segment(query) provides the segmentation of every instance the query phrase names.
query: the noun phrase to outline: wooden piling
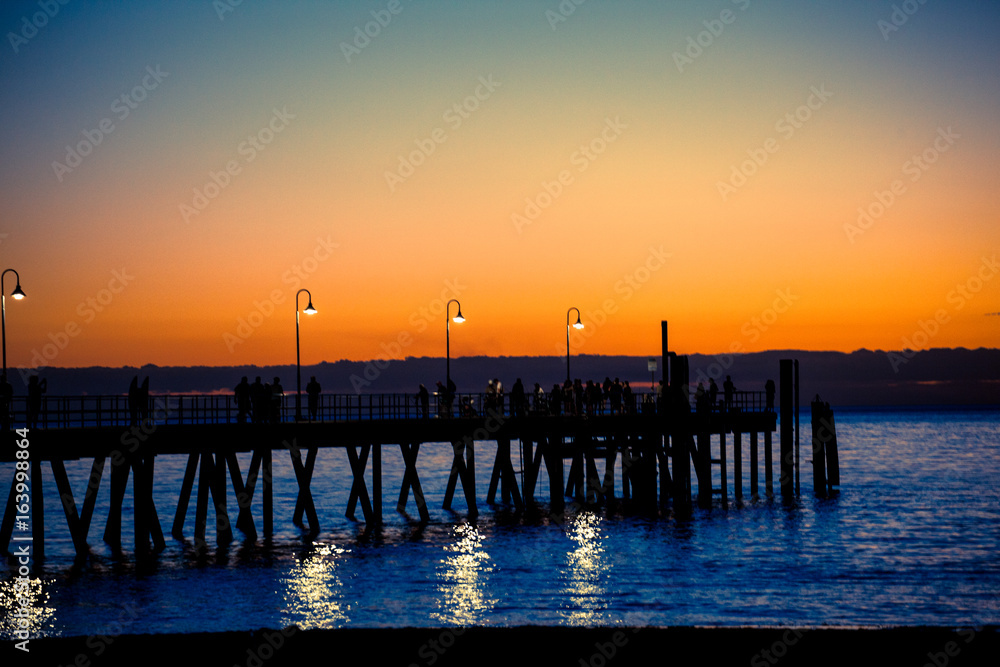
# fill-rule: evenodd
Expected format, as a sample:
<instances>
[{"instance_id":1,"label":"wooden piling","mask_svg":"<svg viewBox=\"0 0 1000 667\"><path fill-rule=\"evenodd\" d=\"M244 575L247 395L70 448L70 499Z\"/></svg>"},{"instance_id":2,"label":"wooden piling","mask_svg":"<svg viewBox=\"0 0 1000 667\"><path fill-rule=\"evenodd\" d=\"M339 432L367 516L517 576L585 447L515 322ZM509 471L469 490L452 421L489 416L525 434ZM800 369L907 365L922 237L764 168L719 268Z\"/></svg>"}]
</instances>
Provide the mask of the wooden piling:
<instances>
[{"instance_id":1,"label":"wooden piling","mask_svg":"<svg viewBox=\"0 0 1000 667\"><path fill-rule=\"evenodd\" d=\"M381 444L372 444L372 483L373 481L372 496L373 522L377 525L381 524L383 520L382 505L382 469Z\"/></svg>"},{"instance_id":2,"label":"wooden piling","mask_svg":"<svg viewBox=\"0 0 1000 667\"><path fill-rule=\"evenodd\" d=\"M198 470L198 466L199 454L196 452L189 454L187 464L183 478L179 499L171 532L176 539L183 539L183 528L194 482L195 476Z\"/></svg>"},{"instance_id":3,"label":"wooden piling","mask_svg":"<svg viewBox=\"0 0 1000 667\"><path fill-rule=\"evenodd\" d=\"M750 434L750 457L751 461L750 476L750 493L752 498L757 498L759 493L758 476L758 432L752 431Z\"/></svg>"},{"instance_id":4,"label":"wooden piling","mask_svg":"<svg viewBox=\"0 0 1000 667\"><path fill-rule=\"evenodd\" d=\"M728 480L726 435L724 431L719 434L720 440L720 473L721 487L720 492L723 507L728 507Z\"/></svg>"},{"instance_id":5,"label":"wooden piling","mask_svg":"<svg viewBox=\"0 0 1000 667\"><path fill-rule=\"evenodd\" d=\"M788 498L792 496L794 489L794 414L793 361L789 359L782 359L779 363L780 421L780 473L779 482L782 496Z\"/></svg>"},{"instance_id":6,"label":"wooden piling","mask_svg":"<svg viewBox=\"0 0 1000 667\"><path fill-rule=\"evenodd\" d=\"M742 442L741 432L737 431L733 433L733 447L734 455L733 459L734 477L734 499L738 501L742 500L743 494L742 482L743 480Z\"/></svg>"},{"instance_id":7,"label":"wooden piling","mask_svg":"<svg viewBox=\"0 0 1000 667\"><path fill-rule=\"evenodd\" d=\"M80 555L87 553L88 549L85 535L81 530L81 523L78 516L75 501L64 465L62 460L52 459L50 464L62 504L76 552Z\"/></svg>"},{"instance_id":8,"label":"wooden piling","mask_svg":"<svg viewBox=\"0 0 1000 667\"><path fill-rule=\"evenodd\" d=\"M824 444L825 444L822 421L825 416L822 403L814 400L811 404L812 448L812 459L815 496L826 497L826 471L825 467L826 457Z\"/></svg>"},{"instance_id":9,"label":"wooden piling","mask_svg":"<svg viewBox=\"0 0 1000 667\"><path fill-rule=\"evenodd\" d=\"M110 484L110 506L103 539L116 551L122 551L121 535L122 507L127 484L129 465L122 456L112 458L112 464Z\"/></svg>"},{"instance_id":10,"label":"wooden piling","mask_svg":"<svg viewBox=\"0 0 1000 667\"><path fill-rule=\"evenodd\" d=\"M31 520L33 543L33 551L35 558L40 560L44 558L44 500L41 467L41 460L33 457L31 461L31 493L32 497L31 510Z\"/></svg>"},{"instance_id":11,"label":"wooden piling","mask_svg":"<svg viewBox=\"0 0 1000 667\"><path fill-rule=\"evenodd\" d=\"M764 431L764 453L765 475L765 493L767 497L773 497L773 463L772 440L772 431Z\"/></svg>"},{"instance_id":12,"label":"wooden piling","mask_svg":"<svg viewBox=\"0 0 1000 667\"><path fill-rule=\"evenodd\" d=\"M273 535L273 508L272 485L272 454L270 446L262 451L263 482L262 491L262 497L263 529L265 539L270 539Z\"/></svg>"}]
</instances>

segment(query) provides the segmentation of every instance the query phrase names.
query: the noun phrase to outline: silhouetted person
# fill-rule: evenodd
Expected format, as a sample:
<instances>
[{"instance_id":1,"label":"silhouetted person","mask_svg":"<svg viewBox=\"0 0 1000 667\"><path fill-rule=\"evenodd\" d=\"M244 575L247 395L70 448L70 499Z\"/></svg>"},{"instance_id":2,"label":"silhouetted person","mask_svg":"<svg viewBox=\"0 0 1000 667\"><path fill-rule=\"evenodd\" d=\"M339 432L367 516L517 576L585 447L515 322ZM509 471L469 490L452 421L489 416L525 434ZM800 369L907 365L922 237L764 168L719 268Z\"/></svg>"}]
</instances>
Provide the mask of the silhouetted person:
<instances>
[{"instance_id":1,"label":"silhouetted person","mask_svg":"<svg viewBox=\"0 0 1000 667\"><path fill-rule=\"evenodd\" d=\"M551 394L549 409L550 415L559 416L563 409L564 398L563 389L557 382L553 387Z\"/></svg>"},{"instance_id":2,"label":"silhouetted person","mask_svg":"<svg viewBox=\"0 0 1000 667\"><path fill-rule=\"evenodd\" d=\"M585 397L584 394L584 388L581 380L578 377L573 384L573 391L575 414L579 416L583 414L584 402Z\"/></svg>"},{"instance_id":3,"label":"silhouetted person","mask_svg":"<svg viewBox=\"0 0 1000 667\"><path fill-rule=\"evenodd\" d=\"M548 408L545 391L541 387L540 383L536 382L534 385L533 394L533 408L536 414L542 414L548 410ZM554 393L552 401L558 400L558 394ZM558 411L558 405L554 409ZM559 385L555 385L556 389Z\"/></svg>"},{"instance_id":4,"label":"silhouetted person","mask_svg":"<svg viewBox=\"0 0 1000 667\"><path fill-rule=\"evenodd\" d=\"M712 379L711 377L708 391L711 408L713 411L717 409L718 405L718 393L719 389L713 377Z\"/></svg>"},{"instance_id":5,"label":"silhouetted person","mask_svg":"<svg viewBox=\"0 0 1000 667\"><path fill-rule=\"evenodd\" d=\"M773 379L768 379L765 384L766 400L766 410L772 412L774 411L775 385Z\"/></svg>"},{"instance_id":6,"label":"silhouetted person","mask_svg":"<svg viewBox=\"0 0 1000 667\"><path fill-rule=\"evenodd\" d=\"M727 375L723 386L726 411L731 411L733 407L734 392L735 388L730 376Z\"/></svg>"},{"instance_id":7,"label":"silhouetted person","mask_svg":"<svg viewBox=\"0 0 1000 667\"><path fill-rule=\"evenodd\" d=\"M611 414L621 414L622 403L623 388L619 378L616 377L608 392L609 394Z\"/></svg>"},{"instance_id":8,"label":"silhouetted person","mask_svg":"<svg viewBox=\"0 0 1000 667\"><path fill-rule=\"evenodd\" d=\"M275 377L273 385L271 387L271 423L281 423L281 410L284 393L278 377Z\"/></svg>"},{"instance_id":9,"label":"silhouetted person","mask_svg":"<svg viewBox=\"0 0 1000 667\"><path fill-rule=\"evenodd\" d=\"M421 417L425 419L429 418L429 395L428 391L424 385L420 383L416 398L420 408Z\"/></svg>"},{"instance_id":10,"label":"silhouetted person","mask_svg":"<svg viewBox=\"0 0 1000 667\"><path fill-rule=\"evenodd\" d=\"M33 375L29 379L28 386L27 409L27 424L28 428L37 428L38 419L41 412L42 402L42 393L46 392L47 388L47 379L39 380L37 376Z\"/></svg>"},{"instance_id":11,"label":"silhouetted person","mask_svg":"<svg viewBox=\"0 0 1000 667\"><path fill-rule=\"evenodd\" d=\"M149 379L149 378L147 375L138 390L138 405L140 421L144 424L150 423Z\"/></svg>"},{"instance_id":12,"label":"silhouetted person","mask_svg":"<svg viewBox=\"0 0 1000 667\"><path fill-rule=\"evenodd\" d=\"M511 413L518 418L524 416L525 396L524 388L521 379L522 378L517 378L512 388L511 395Z\"/></svg>"},{"instance_id":13,"label":"silhouetted person","mask_svg":"<svg viewBox=\"0 0 1000 667\"><path fill-rule=\"evenodd\" d=\"M8 382L6 374L0 374L0 428L5 431L10 430L12 425L12 415L13 389L12 385Z\"/></svg>"},{"instance_id":14,"label":"silhouetted person","mask_svg":"<svg viewBox=\"0 0 1000 667\"><path fill-rule=\"evenodd\" d=\"M320 394L322 390L320 385L316 380L315 376L311 376L306 388L308 399L308 410L310 420L316 420L318 412Z\"/></svg>"},{"instance_id":15,"label":"silhouetted person","mask_svg":"<svg viewBox=\"0 0 1000 667\"><path fill-rule=\"evenodd\" d=\"M622 394L626 412L631 415L634 411L634 398L632 389L630 386L629 381L626 380L622 389Z\"/></svg>"},{"instance_id":16,"label":"silhouetted person","mask_svg":"<svg viewBox=\"0 0 1000 667\"><path fill-rule=\"evenodd\" d=\"M130 414L130 425L135 426L139 424L140 409L139 402L140 401L139 394L138 376L134 376L130 384L128 392L128 402Z\"/></svg>"},{"instance_id":17,"label":"silhouetted person","mask_svg":"<svg viewBox=\"0 0 1000 667\"><path fill-rule=\"evenodd\" d=\"M502 415L504 412L504 391L503 386L499 378L494 378L494 385L496 392L496 400L495 409Z\"/></svg>"},{"instance_id":18,"label":"silhouetted person","mask_svg":"<svg viewBox=\"0 0 1000 667\"><path fill-rule=\"evenodd\" d=\"M247 376L243 376L240 383L234 388L234 398L237 408L237 423L246 423L251 407L250 393L251 391Z\"/></svg>"},{"instance_id":19,"label":"silhouetted person","mask_svg":"<svg viewBox=\"0 0 1000 667\"><path fill-rule=\"evenodd\" d=\"M260 376L256 376L255 381L250 387L250 394L252 413L252 422L256 424L264 423L270 403L269 388L262 384Z\"/></svg>"},{"instance_id":20,"label":"silhouetted person","mask_svg":"<svg viewBox=\"0 0 1000 667\"><path fill-rule=\"evenodd\" d=\"M484 405L485 410L488 411L496 408L496 404L497 394L495 382L493 379L489 379L485 394Z\"/></svg>"},{"instance_id":21,"label":"silhouetted person","mask_svg":"<svg viewBox=\"0 0 1000 667\"><path fill-rule=\"evenodd\" d=\"M698 385L695 392L695 399L696 411L700 413L708 411L708 397L703 382L699 381Z\"/></svg>"},{"instance_id":22,"label":"silhouetted person","mask_svg":"<svg viewBox=\"0 0 1000 667\"><path fill-rule=\"evenodd\" d=\"M457 386L452 379L449 378L446 390L446 399L448 414L450 417L454 414L453 410L454 402L457 392Z\"/></svg>"}]
</instances>

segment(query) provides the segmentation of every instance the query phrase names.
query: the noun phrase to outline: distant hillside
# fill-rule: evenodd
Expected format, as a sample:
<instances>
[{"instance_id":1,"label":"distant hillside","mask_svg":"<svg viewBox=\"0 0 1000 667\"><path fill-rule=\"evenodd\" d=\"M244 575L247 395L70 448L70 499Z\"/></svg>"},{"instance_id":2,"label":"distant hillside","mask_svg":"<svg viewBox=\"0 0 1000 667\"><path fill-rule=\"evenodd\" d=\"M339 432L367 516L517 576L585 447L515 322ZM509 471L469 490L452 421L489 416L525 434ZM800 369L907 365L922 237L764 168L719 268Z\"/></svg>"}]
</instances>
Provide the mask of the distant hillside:
<instances>
[{"instance_id":1,"label":"distant hillside","mask_svg":"<svg viewBox=\"0 0 1000 667\"><path fill-rule=\"evenodd\" d=\"M762 389L767 378L777 379L780 358L799 359L802 403L808 402L816 393L834 405L1000 404L1000 349L984 348L973 350L961 348L908 352L892 352L861 350L851 353L792 351L772 351L739 355L689 355L692 384L731 375L738 389ZM36 372L47 380L49 395L125 394L133 376L149 377L152 393L202 393L231 390L243 375L267 381L278 375L286 392L295 390L295 365L278 366L199 367L41 368ZM439 358L411 357L401 360L363 362L341 361L302 367L303 388L314 374L326 393L380 393L415 392L421 382L433 392L436 381L445 379L445 361ZM461 391L484 391L488 378L499 377L508 390L519 376L529 391L536 381L547 390L565 379L565 357L463 357L451 359L452 376ZM651 389L646 357L579 355L572 358L573 377L603 381L606 376L628 380L639 392ZM24 394L28 372L11 369L10 376L16 394Z\"/></svg>"}]
</instances>

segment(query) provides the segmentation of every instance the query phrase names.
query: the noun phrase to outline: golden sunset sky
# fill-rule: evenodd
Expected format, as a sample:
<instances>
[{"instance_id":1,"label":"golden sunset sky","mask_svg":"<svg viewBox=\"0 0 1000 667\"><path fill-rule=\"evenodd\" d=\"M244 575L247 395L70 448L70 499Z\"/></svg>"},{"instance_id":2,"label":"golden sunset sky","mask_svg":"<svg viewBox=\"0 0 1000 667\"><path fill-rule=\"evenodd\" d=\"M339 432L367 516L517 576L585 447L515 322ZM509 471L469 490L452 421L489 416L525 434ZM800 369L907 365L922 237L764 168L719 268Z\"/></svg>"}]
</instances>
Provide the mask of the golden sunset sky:
<instances>
[{"instance_id":1,"label":"golden sunset sky","mask_svg":"<svg viewBox=\"0 0 1000 667\"><path fill-rule=\"evenodd\" d=\"M565 350L566 310L578 306L587 326L573 344L579 354L658 354L661 319L670 321L671 347L682 354L780 349L835 350L997 346L1000 323L996 256L1000 240L1000 6L978 2L762 2L570 2L266 2L254 0L118 3L5 2L0 13L3 105L0 251L3 267L17 270L27 300L13 301L14 274L5 274L8 366L294 364L296 290L308 288L319 314L302 317L302 363L445 354L445 301L457 297L467 320L451 329L451 356L560 354Z\"/></svg>"}]
</instances>

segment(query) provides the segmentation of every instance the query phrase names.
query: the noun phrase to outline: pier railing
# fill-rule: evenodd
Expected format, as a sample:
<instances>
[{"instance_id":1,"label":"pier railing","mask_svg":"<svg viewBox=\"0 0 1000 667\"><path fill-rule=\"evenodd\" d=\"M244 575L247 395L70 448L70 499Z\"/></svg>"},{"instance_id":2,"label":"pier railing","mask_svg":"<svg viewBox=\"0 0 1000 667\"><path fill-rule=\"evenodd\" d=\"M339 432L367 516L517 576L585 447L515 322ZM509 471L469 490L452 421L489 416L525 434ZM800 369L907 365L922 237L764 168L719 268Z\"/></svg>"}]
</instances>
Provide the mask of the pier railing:
<instances>
[{"instance_id":1,"label":"pier railing","mask_svg":"<svg viewBox=\"0 0 1000 667\"><path fill-rule=\"evenodd\" d=\"M37 416L30 415L26 396L14 397L9 406L0 406L0 417L3 427L76 428L136 425L258 423L292 422L297 420L296 395L292 391L257 409L241 410L232 394L169 394L151 395L145 405L131 405L127 395L43 396ZM426 405L414 394L320 394L313 411L304 392L301 399L301 420L331 422L378 420L465 418L482 416L492 411L505 416L533 415L538 416L566 415L599 416L655 413L662 408L656 394L637 392L619 403L606 397L598 401L578 400L574 397L554 403L550 394L538 395L527 393L522 406L515 406L510 394L500 397L482 393L458 393L450 403L440 394L428 394ZM721 398L716 405L702 405L700 409L714 412L755 413L768 411L766 392L736 391L728 405ZM691 396L691 410L698 409Z\"/></svg>"}]
</instances>

